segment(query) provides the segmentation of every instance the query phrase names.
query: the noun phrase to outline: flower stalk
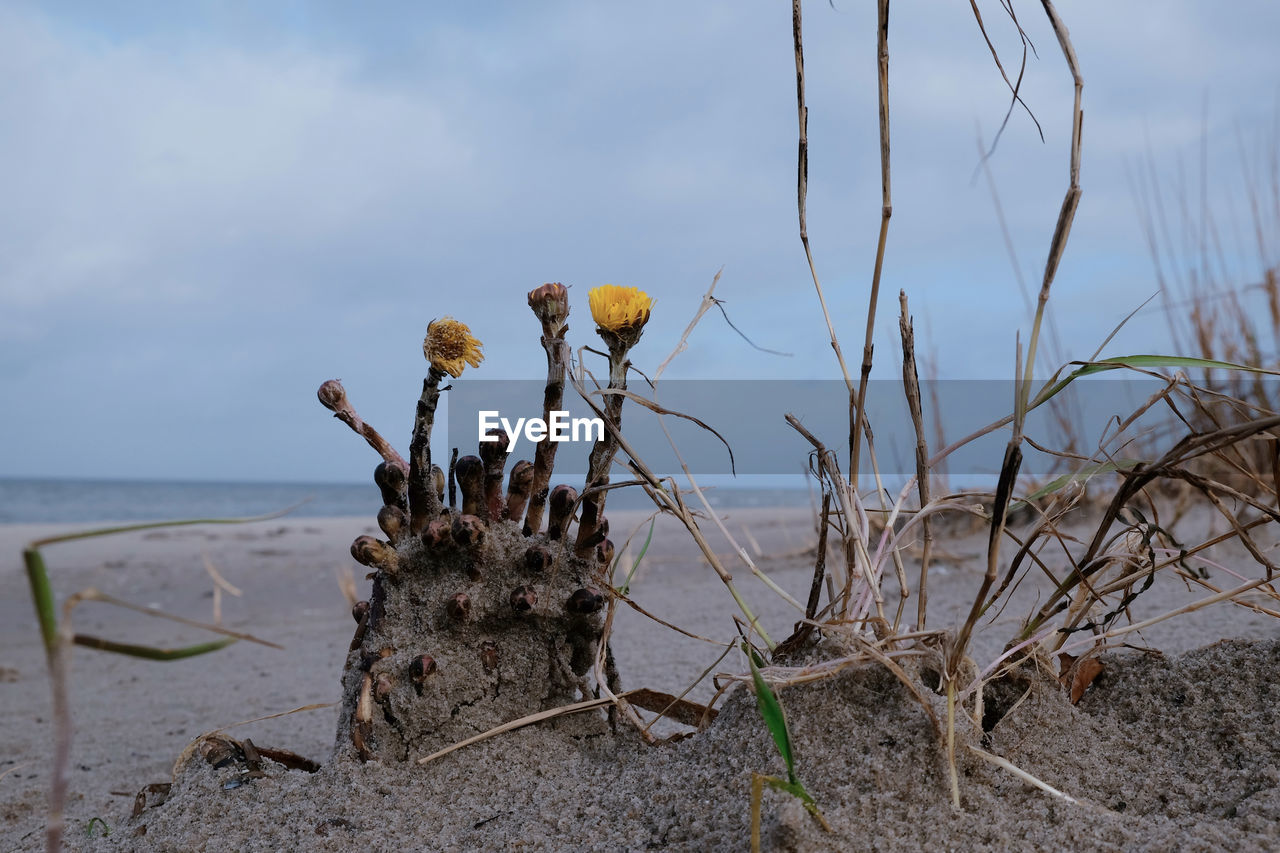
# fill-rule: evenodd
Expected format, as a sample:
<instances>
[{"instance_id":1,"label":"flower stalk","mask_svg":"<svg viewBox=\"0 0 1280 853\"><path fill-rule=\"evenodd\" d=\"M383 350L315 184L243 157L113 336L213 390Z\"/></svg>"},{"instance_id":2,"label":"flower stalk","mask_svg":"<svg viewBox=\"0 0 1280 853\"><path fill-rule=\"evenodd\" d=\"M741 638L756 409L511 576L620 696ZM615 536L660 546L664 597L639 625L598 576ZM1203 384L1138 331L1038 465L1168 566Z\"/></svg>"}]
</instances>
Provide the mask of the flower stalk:
<instances>
[{"instance_id":1,"label":"flower stalk","mask_svg":"<svg viewBox=\"0 0 1280 853\"><path fill-rule=\"evenodd\" d=\"M440 392L439 384L446 373L454 378L459 377L467 365L477 367L483 359L480 342L472 336L468 326L449 317L430 322L423 344L423 353L430 365L417 406L410 448L408 487L408 499L412 533L418 534L440 513L442 506L431 461L430 438Z\"/></svg>"},{"instance_id":2,"label":"flower stalk","mask_svg":"<svg viewBox=\"0 0 1280 853\"><path fill-rule=\"evenodd\" d=\"M609 391L625 391L630 362L628 358L629 351L639 340L650 315L653 300L638 288L604 285L590 291L590 304L592 315L597 324L597 331L609 350ZM597 533L602 524L610 468L618 448L615 433L620 430L624 395L620 393L605 394L603 409L606 419L612 426L594 446L589 457L588 473L581 503L578 534L574 551L581 557L589 557L602 537Z\"/></svg>"},{"instance_id":3,"label":"flower stalk","mask_svg":"<svg viewBox=\"0 0 1280 853\"><path fill-rule=\"evenodd\" d=\"M544 394L543 421L549 422L553 412L563 408L565 373L570 351L565 339L569 311L567 289L561 283L548 283L528 293L529 306L541 322L542 330L541 343L546 353L548 369ZM537 534L541 529L558 443L550 441L542 441L536 447L523 534L529 536Z\"/></svg>"},{"instance_id":4,"label":"flower stalk","mask_svg":"<svg viewBox=\"0 0 1280 853\"><path fill-rule=\"evenodd\" d=\"M327 409L334 412L334 416L350 427L353 431L362 436L373 449L379 453L388 465L407 469L404 460L376 430L361 419L351 405L340 380L328 380L320 386L317 392L318 399Z\"/></svg>"},{"instance_id":5,"label":"flower stalk","mask_svg":"<svg viewBox=\"0 0 1280 853\"><path fill-rule=\"evenodd\" d=\"M408 497L412 533L420 533L439 512L440 508L433 499L434 490L431 481L431 468L430 437L440 393L439 383L445 374L433 365L424 380L422 393L417 405L410 449L408 485Z\"/></svg>"}]
</instances>

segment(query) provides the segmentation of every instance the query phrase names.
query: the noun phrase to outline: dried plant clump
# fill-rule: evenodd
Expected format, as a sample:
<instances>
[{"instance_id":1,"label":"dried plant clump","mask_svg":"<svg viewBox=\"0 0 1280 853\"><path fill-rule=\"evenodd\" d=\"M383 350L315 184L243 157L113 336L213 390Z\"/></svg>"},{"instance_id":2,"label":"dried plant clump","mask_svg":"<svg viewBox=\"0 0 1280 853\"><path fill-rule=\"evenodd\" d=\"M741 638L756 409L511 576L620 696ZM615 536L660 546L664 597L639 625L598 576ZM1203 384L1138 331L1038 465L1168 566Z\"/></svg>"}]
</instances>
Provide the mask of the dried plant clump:
<instances>
[{"instance_id":1,"label":"dried plant clump","mask_svg":"<svg viewBox=\"0 0 1280 853\"><path fill-rule=\"evenodd\" d=\"M460 507L444 505L444 472L430 462L430 435L443 374L458 378L466 367L479 365L481 344L464 324L448 318L431 323L423 347L430 366L418 407L407 466L389 449L374 475L385 503L377 518L386 540L361 535L351 546L352 557L370 569L371 593L352 610L358 624L342 676L343 703L337 739L338 753L365 760L405 761L422 757L484 731L531 714L599 697L592 669L601 659L609 587L605 574L613 555L601 494L592 504L595 511L587 533L569 537L578 492L567 484L550 489L555 443L539 443L536 461L516 460L503 484L509 458L505 434L478 443L477 452L452 462L450 484L461 492ZM529 303L541 323L549 367L546 402L550 410L561 406L568 351L563 336L567 328L567 291L561 284L548 284L529 293ZM337 382L322 385L321 400L366 439L375 432L358 419ZM599 713L570 716L556 722L579 734L603 734L607 724ZM638 340L637 297L627 293L609 314L629 321L621 333ZM542 507L549 506L548 526L542 531ZM608 406L617 417L621 397ZM621 371L628 345L619 348Z\"/></svg>"}]
</instances>

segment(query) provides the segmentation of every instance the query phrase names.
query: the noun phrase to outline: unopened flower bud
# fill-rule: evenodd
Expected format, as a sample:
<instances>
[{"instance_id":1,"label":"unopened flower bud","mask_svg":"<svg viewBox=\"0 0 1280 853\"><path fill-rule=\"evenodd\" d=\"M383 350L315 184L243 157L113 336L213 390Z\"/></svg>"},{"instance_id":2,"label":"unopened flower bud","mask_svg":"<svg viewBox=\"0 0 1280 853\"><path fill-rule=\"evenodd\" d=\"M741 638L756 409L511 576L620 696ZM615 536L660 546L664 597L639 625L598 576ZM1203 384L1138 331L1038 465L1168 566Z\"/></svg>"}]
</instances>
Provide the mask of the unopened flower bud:
<instances>
[{"instance_id":1,"label":"unopened flower bud","mask_svg":"<svg viewBox=\"0 0 1280 853\"><path fill-rule=\"evenodd\" d=\"M388 505L399 506L403 508L407 506L407 471L398 464L389 463L384 461L375 468L374 475L374 480L381 493L384 504Z\"/></svg>"},{"instance_id":2,"label":"unopened flower bud","mask_svg":"<svg viewBox=\"0 0 1280 853\"><path fill-rule=\"evenodd\" d=\"M389 695L394 686L394 681L388 673L381 673L375 678L373 689L373 699L379 703L384 702Z\"/></svg>"},{"instance_id":3,"label":"unopened flower bud","mask_svg":"<svg viewBox=\"0 0 1280 853\"><path fill-rule=\"evenodd\" d=\"M560 283L547 283L529 292L528 301L530 307L543 325L545 334L553 339L562 336L569 311L567 287Z\"/></svg>"},{"instance_id":4,"label":"unopened flower bud","mask_svg":"<svg viewBox=\"0 0 1280 853\"><path fill-rule=\"evenodd\" d=\"M484 464L478 456L467 455L458 459L455 468L455 477L462 495L462 510L464 514L479 516L484 498L484 488L485 468Z\"/></svg>"},{"instance_id":5,"label":"unopened flower bud","mask_svg":"<svg viewBox=\"0 0 1280 853\"><path fill-rule=\"evenodd\" d=\"M411 679L417 682L421 682L436 671L437 667L435 659L429 655L424 654L414 658L410 665L409 671Z\"/></svg>"},{"instance_id":6,"label":"unopened flower bud","mask_svg":"<svg viewBox=\"0 0 1280 853\"><path fill-rule=\"evenodd\" d=\"M368 614L370 605L368 601L362 600L356 602L352 608L352 615L357 624L361 623Z\"/></svg>"},{"instance_id":7,"label":"unopened flower bud","mask_svg":"<svg viewBox=\"0 0 1280 853\"><path fill-rule=\"evenodd\" d=\"M429 655L423 654L413 659L409 667L409 676L415 686L415 690L420 697L422 694L424 684L429 677L436 672L437 666L435 659Z\"/></svg>"},{"instance_id":8,"label":"unopened flower bud","mask_svg":"<svg viewBox=\"0 0 1280 853\"><path fill-rule=\"evenodd\" d=\"M552 490L549 500L548 529L548 538L555 540L562 539L572 517L572 511L577 499L577 491L571 486L561 484L557 486Z\"/></svg>"},{"instance_id":9,"label":"unopened flower bud","mask_svg":"<svg viewBox=\"0 0 1280 853\"><path fill-rule=\"evenodd\" d=\"M379 512L377 519L380 528L394 544L398 544L402 537L409 529L409 521L407 513L402 509L396 506L388 504L383 506Z\"/></svg>"},{"instance_id":10,"label":"unopened flower bud","mask_svg":"<svg viewBox=\"0 0 1280 853\"><path fill-rule=\"evenodd\" d=\"M371 536L363 535L355 539L351 547L351 554L356 561L371 568L383 569L389 573L394 573L398 567L398 556L396 552L389 544L376 539Z\"/></svg>"},{"instance_id":11,"label":"unopened flower bud","mask_svg":"<svg viewBox=\"0 0 1280 853\"><path fill-rule=\"evenodd\" d=\"M532 587L527 586L523 586L514 590L510 597L510 602L513 609L518 613L527 613L531 611L536 604L537 600L536 594Z\"/></svg>"},{"instance_id":12,"label":"unopened flower bud","mask_svg":"<svg viewBox=\"0 0 1280 853\"><path fill-rule=\"evenodd\" d=\"M461 623L465 622L469 619L471 611L471 602L469 597L464 593L457 593L449 599L446 605L446 614L451 621L457 623Z\"/></svg>"},{"instance_id":13,"label":"unopened flower bud","mask_svg":"<svg viewBox=\"0 0 1280 853\"><path fill-rule=\"evenodd\" d=\"M553 557L551 553L547 548L536 545L526 549L524 563L526 568L530 573L539 574L547 570L553 564Z\"/></svg>"},{"instance_id":14,"label":"unopened flower bud","mask_svg":"<svg viewBox=\"0 0 1280 853\"><path fill-rule=\"evenodd\" d=\"M328 409L335 412L347 405L347 400L344 388L339 380L330 380L323 383L319 388L317 394L319 401Z\"/></svg>"},{"instance_id":15,"label":"unopened flower bud","mask_svg":"<svg viewBox=\"0 0 1280 853\"><path fill-rule=\"evenodd\" d=\"M600 518L595 530L581 543L582 547L589 548L599 544L607 538L609 531L609 523L607 518Z\"/></svg>"},{"instance_id":16,"label":"unopened flower bud","mask_svg":"<svg viewBox=\"0 0 1280 853\"><path fill-rule=\"evenodd\" d=\"M474 515L463 514L455 517L452 522L450 531L454 542L462 546L475 546L482 543L485 535L486 529L484 522Z\"/></svg>"},{"instance_id":17,"label":"unopened flower bud","mask_svg":"<svg viewBox=\"0 0 1280 853\"><path fill-rule=\"evenodd\" d=\"M429 548L439 548L452 542L451 524L449 520L442 518L433 521L428 524L422 535L423 542Z\"/></svg>"},{"instance_id":18,"label":"unopened flower bud","mask_svg":"<svg viewBox=\"0 0 1280 853\"><path fill-rule=\"evenodd\" d=\"M615 555L615 547L612 540L606 538L595 546L595 555L596 559L600 564L607 565L612 563Z\"/></svg>"},{"instance_id":19,"label":"unopened flower bud","mask_svg":"<svg viewBox=\"0 0 1280 853\"><path fill-rule=\"evenodd\" d=\"M520 460L513 466L508 479L508 485L504 518L519 521L524 514L534 474L534 465L527 460Z\"/></svg>"},{"instance_id":20,"label":"unopened flower bud","mask_svg":"<svg viewBox=\"0 0 1280 853\"><path fill-rule=\"evenodd\" d=\"M605 603L605 598L599 591L591 588L580 588L571 595L567 603L567 609L573 613L586 615L599 611Z\"/></svg>"}]
</instances>

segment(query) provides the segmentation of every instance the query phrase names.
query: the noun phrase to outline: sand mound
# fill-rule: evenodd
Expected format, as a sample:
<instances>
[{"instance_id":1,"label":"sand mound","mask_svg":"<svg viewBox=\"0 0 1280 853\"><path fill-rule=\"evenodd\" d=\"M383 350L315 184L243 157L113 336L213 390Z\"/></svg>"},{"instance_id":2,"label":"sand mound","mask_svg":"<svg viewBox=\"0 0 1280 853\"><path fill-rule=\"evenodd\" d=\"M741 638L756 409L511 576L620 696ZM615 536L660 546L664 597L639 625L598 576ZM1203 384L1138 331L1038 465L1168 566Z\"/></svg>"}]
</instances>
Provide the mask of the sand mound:
<instances>
[{"instance_id":1,"label":"sand mound","mask_svg":"<svg viewBox=\"0 0 1280 853\"><path fill-rule=\"evenodd\" d=\"M1280 809L1280 689L1274 682L1280 659L1280 641L1225 642L1175 658L1130 654L1109 658L1107 668L1077 707L1051 681L1031 680L1028 697L988 732L964 732L965 737L1086 803L1074 806L1050 797L962 749L960 759L963 812L951 811L943 753L927 716L903 686L880 666L853 669L834 679L781 692L796 742L799 773L836 831L827 835L790 797L765 792L764 847L779 850L867 849L874 850L1262 849L1274 843ZM241 773L234 765L216 769L198 758L186 764L166 802L120 824L108 839L68 838L85 850L501 850L741 850L747 846L751 771L780 774L783 769L749 692L740 689L728 699L717 722L701 735L661 748L645 746L631 732L578 738L550 723L518 731L456 752L423 767L334 760L315 773L291 771L267 761L265 777L227 788Z\"/></svg>"}]
</instances>

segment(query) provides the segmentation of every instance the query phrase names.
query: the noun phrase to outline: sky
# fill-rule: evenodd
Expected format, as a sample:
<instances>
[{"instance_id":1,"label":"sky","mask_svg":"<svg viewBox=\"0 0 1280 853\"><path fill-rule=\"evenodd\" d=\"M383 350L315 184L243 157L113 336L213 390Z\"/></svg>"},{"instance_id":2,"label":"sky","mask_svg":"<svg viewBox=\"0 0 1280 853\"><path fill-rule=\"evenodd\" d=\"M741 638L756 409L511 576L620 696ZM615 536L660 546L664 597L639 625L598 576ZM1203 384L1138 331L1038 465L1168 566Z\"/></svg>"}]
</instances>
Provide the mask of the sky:
<instances>
[{"instance_id":1,"label":"sky","mask_svg":"<svg viewBox=\"0 0 1280 853\"><path fill-rule=\"evenodd\" d=\"M0 477L366 481L377 457L315 402L320 382L341 377L358 412L405 450L425 369L420 342L430 319L452 314L485 343L485 364L466 378L537 378L546 368L525 293L547 280L571 285L571 344L595 344L585 296L598 283L639 286L658 300L633 362L651 372L675 345L719 269L717 293L737 328L774 355L753 348L713 313L696 329L667 375L689 379L839 379L797 230L795 76L789 4L738 0L634 3L58 2L4 1L0 18ZM1243 172L1272 181L1280 117L1280 4L1173 0L1160 3L1060 4L1084 73L1083 197L1050 304L1059 345L1038 372L1047 376L1061 359L1085 358L1158 287L1133 178L1161 187L1176 248L1162 270L1174 282L1212 265L1211 280L1246 285L1276 256L1259 256ZM1005 378L1013 372L1016 340L1032 323L979 161L1004 117L1009 96L966 4L898 0L890 24L893 205L877 327L875 377L898 373L897 291L908 292L922 360L942 379ZM880 213L873 3L805 3L810 162L808 226L817 270L851 370L859 359ZM1018 267L1033 299L1068 175L1072 81L1039 4L1013 1L1039 56L1029 54L1021 93L1045 132L1016 110L989 164ZM1109 354L1168 350L1167 322L1153 302L1106 346ZM1017 74L1021 43L998 3L978 4L1007 71ZM1207 261L1180 207L1211 210L1221 249Z\"/></svg>"}]
</instances>

